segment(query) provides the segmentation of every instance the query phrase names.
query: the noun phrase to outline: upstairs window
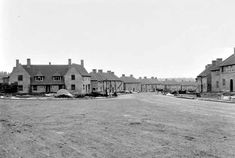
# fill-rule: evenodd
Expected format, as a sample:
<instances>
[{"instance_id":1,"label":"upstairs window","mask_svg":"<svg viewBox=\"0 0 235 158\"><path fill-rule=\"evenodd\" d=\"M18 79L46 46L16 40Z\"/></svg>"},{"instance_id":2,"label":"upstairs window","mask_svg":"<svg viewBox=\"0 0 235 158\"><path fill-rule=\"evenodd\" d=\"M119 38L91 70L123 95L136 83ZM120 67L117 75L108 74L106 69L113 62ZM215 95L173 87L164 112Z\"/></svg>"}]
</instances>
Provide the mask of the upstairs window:
<instances>
[{"instance_id":1,"label":"upstairs window","mask_svg":"<svg viewBox=\"0 0 235 158\"><path fill-rule=\"evenodd\" d=\"M18 75L18 81L23 81L23 75Z\"/></svg>"},{"instance_id":2,"label":"upstairs window","mask_svg":"<svg viewBox=\"0 0 235 158\"><path fill-rule=\"evenodd\" d=\"M42 81L46 78L43 76L34 76L34 80L37 81Z\"/></svg>"},{"instance_id":3,"label":"upstairs window","mask_svg":"<svg viewBox=\"0 0 235 158\"><path fill-rule=\"evenodd\" d=\"M75 80L75 75L71 75L71 80Z\"/></svg>"},{"instance_id":4,"label":"upstairs window","mask_svg":"<svg viewBox=\"0 0 235 158\"><path fill-rule=\"evenodd\" d=\"M55 81L61 81L62 80L62 76L54 76L51 78Z\"/></svg>"}]
</instances>

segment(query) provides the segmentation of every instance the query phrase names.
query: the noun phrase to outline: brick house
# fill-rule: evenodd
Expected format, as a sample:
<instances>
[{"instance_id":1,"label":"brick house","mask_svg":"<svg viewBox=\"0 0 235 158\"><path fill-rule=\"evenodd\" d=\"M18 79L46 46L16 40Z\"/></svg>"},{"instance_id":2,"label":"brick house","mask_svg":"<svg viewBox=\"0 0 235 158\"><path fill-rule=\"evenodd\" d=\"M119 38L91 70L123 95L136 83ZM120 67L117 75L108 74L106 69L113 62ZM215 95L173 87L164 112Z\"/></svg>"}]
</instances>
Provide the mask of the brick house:
<instances>
[{"instance_id":1,"label":"brick house","mask_svg":"<svg viewBox=\"0 0 235 158\"><path fill-rule=\"evenodd\" d=\"M16 61L16 65L10 75L9 80L10 84L14 83L18 83L18 93L25 93L23 94L32 93L52 93L56 92L60 89L66 89L70 92L74 94L87 94L91 92L90 80L90 76L84 67L84 62L85 61L81 60L81 65L76 64L72 64L71 59L68 59L68 65L53 65L50 63L47 65L35 65L31 64L31 60L27 59L27 65L21 65L17 59Z\"/></svg>"},{"instance_id":2,"label":"brick house","mask_svg":"<svg viewBox=\"0 0 235 158\"><path fill-rule=\"evenodd\" d=\"M197 92L202 93L210 92L211 90L211 73L210 69L212 68L212 64L208 64L208 66L207 64L204 71L203 71L197 76L196 81L198 86L197 91Z\"/></svg>"},{"instance_id":3,"label":"brick house","mask_svg":"<svg viewBox=\"0 0 235 158\"><path fill-rule=\"evenodd\" d=\"M120 76L120 78L123 82L123 90L133 92L140 92L141 90L141 82L137 80L137 79L132 76L134 75L127 76L126 77L124 73L121 78Z\"/></svg>"},{"instance_id":4,"label":"brick house","mask_svg":"<svg viewBox=\"0 0 235 158\"><path fill-rule=\"evenodd\" d=\"M235 80L235 52L234 50L234 54L233 54L225 60L220 64L220 91L225 92L235 92L235 82L234 84Z\"/></svg>"},{"instance_id":5,"label":"brick house","mask_svg":"<svg viewBox=\"0 0 235 158\"><path fill-rule=\"evenodd\" d=\"M115 73L110 71L104 72L101 69L97 71L96 69L92 69L94 70L90 73L91 77L91 88L92 92L97 92L103 94L108 94L116 92L119 92L123 90L123 83L120 78L119 78L114 74Z\"/></svg>"}]
</instances>

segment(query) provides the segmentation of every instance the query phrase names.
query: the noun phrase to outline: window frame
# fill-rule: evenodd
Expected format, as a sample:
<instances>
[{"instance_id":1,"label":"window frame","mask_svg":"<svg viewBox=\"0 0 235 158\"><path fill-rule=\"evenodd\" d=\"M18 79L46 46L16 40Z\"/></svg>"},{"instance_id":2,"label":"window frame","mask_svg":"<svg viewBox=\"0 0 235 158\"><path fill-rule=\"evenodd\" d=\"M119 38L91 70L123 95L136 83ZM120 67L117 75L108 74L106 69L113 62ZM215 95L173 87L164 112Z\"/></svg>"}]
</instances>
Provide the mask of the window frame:
<instances>
[{"instance_id":1,"label":"window frame","mask_svg":"<svg viewBox=\"0 0 235 158\"><path fill-rule=\"evenodd\" d=\"M18 81L23 81L23 75L18 75Z\"/></svg>"},{"instance_id":2,"label":"window frame","mask_svg":"<svg viewBox=\"0 0 235 158\"><path fill-rule=\"evenodd\" d=\"M23 85L18 85L17 90L19 91L23 91Z\"/></svg>"},{"instance_id":3,"label":"window frame","mask_svg":"<svg viewBox=\"0 0 235 158\"><path fill-rule=\"evenodd\" d=\"M72 74L71 76L71 80L75 80L76 79L75 74Z\"/></svg>"},{"instance_id":4,"label":"window frame","mask_svg":"<svg viewBox=\"0 0 235 158\"><path fill-rule=\"evenodd\" d=\"M76 90L76 85L75 84L71 84L71 90Z\"/></svg>"}]
</instances>

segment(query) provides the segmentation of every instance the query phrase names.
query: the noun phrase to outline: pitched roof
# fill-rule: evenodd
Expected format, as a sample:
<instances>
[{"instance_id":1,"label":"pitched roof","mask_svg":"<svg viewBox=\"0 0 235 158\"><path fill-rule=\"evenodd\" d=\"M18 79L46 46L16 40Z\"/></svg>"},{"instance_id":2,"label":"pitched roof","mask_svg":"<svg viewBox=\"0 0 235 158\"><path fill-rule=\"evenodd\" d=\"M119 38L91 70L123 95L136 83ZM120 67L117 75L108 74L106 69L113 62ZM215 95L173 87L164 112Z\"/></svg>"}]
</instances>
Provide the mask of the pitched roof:
<instances>
[{"instance_id":1,"label":"pitched roof","mask_svg":"<svg viewBox=\"0 0 235 158\"><path fill-rule=\"evenodd\" d=\"M139 81L135 78L131 76L123 76L119 78L125 83L140 83L140 81Z\"/></svg>"},{"instance_id":2,"label":"pitched roof","mask_svg":"<svg viewBox=\"0 0 235 158\"><path fill-rule=\"evenodd\" d=\"M64 84L64 81L54 81L52 78L52 76L59 75L64 76L68 71L70 67L69 65L30 65L30 67L29 67L26 65L22 65L24 69L28 72L31 77L36 76L43 76L45 77L43 81L34 81L33 79L31 84L44 84L42 85L49 84ZM74 64L72 64L72 67L75 67L78 72L83 76L90 76L85 69L85 68L80 65Z\"/></svg>"},{"instance_id":3,"label":"pitched roof","mask_svg":"<svg viewBox=\"0 0 235 158\"><path fill-rule=\"evenodd\" d=\"M211 65L209 66L197 76L200 77L205 77L209 74L210 74L211 69L215 68L213 67L215 66Z\"/></svg>"},{"instance_id":4,"label":"pitched roof","mask_svg":"<svg viewBox=\"0 0 235 158\"><path fill-rule=\"evenodd\" d=\"M90 74L91 76L91 80L96 81L106 81L104 80L111 81L120 81L122 80L115 75L116 74L103 72L102 73L98 72L98 73L91 72Z\"/></svg>"},{"instance_id":5,"label":"pitched roof","mask_svg":"<svg viewBox=\"0 0 235 158\"><path fill-rule=\"evenodd\" d=\"M90 76L86 69L82 66L78 64L72 64L72 67L75 67L78 72L83 76L88 76L89 77Z\"/></svg>"},{"instance_id":6,"label":"pitched roof","mask_svg":"<svg viewBox=\"0 0 235 158\"><path fill-rule=\"evenodd\" d=\"M224 66L235 65L235 53L233 54L221 63L220 66Z\"/></svg>"}]
</instances>

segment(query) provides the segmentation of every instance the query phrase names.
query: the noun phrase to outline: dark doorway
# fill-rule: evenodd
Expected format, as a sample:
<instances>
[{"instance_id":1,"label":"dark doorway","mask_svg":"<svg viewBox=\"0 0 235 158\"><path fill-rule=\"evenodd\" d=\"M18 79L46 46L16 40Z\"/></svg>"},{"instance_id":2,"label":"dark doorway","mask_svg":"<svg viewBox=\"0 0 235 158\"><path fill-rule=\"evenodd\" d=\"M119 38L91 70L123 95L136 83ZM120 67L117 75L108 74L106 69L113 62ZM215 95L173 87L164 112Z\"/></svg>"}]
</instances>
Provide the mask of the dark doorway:
<instances>
[{"instance_id":1,"label":"dark doorway","mask_svg":"<svg viewBox=\"0 0 235 158\"><path fill-rule=\"evenodd\" d=\"M230 82L230 92L233 92L233 79L231 79Z\"/></svg>"},{"instance_id":2,"label":"dark doorway","mask_svg":"<svg viewBox=\"0 0 235 158\"><path fill-rule=\"evenodd\" d=\"M46 93L50 93L51 92L51 88L48 84L46 87Z\"/></svg>"}]
</instances>

